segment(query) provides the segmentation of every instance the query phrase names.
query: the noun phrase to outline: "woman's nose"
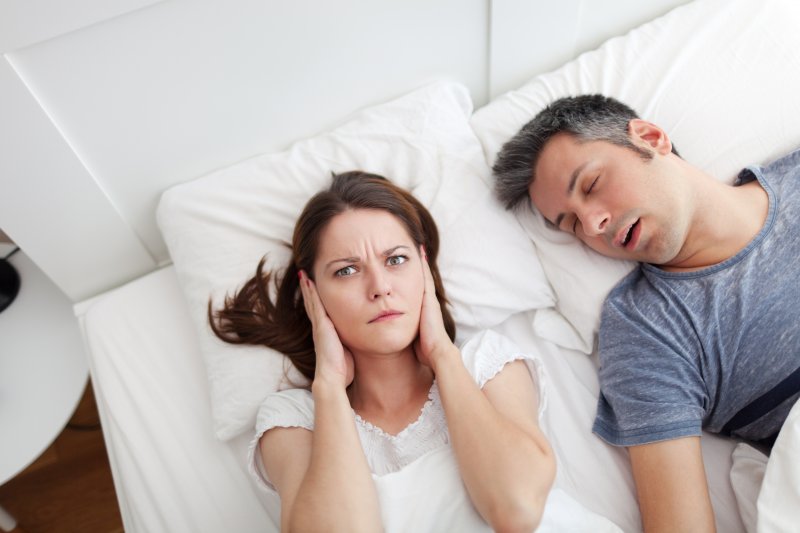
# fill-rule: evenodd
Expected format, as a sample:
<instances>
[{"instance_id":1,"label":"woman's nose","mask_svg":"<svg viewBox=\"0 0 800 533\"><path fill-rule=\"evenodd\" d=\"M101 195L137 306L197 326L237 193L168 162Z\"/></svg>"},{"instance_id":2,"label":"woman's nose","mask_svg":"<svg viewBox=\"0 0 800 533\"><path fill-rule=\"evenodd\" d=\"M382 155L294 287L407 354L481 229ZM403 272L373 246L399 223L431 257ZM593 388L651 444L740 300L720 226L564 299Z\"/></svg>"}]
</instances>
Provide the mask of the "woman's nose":
<instances>
[{"instance_id":1,"label":"woman's nose","mask_svg":"<svg viewBox=\"0 0 800 533\"><path fill-rule=\"evenodd\" d=\"M369 291L370 299L374 300L381 297L391 294L392 289L388 278L385 273L379 270L374 270L370 276L370 284Z\"/></svg>"}]
</instances>

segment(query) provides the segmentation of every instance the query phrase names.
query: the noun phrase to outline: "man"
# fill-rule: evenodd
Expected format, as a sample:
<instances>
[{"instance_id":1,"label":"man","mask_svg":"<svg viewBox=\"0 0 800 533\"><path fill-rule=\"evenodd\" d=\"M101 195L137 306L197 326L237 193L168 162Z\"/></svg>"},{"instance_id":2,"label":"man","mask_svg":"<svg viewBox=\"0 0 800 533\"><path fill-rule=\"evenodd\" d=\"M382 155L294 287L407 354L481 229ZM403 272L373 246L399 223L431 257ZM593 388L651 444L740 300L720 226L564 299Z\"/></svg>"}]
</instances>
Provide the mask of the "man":
<instances>
[{"instance_id":1,"label":"man","mask_svg":"<svg viewBox=\"0 0 800 533\"><path fill-rule=\"evenodd\" d=\"M800 284L796 265L800 255L800 152L795 152L763 168L749 167L741 172L736 186L725 185L680 158L664 130L642 119L621 102L599 95L561 98L542 111L502 148L494 167L496 191L508 210L530 201L552 226L575 234L582 242L606 256L639 261L640 265L611 291L604 305L599 333L601 395L593 431L608 443L629 449L645 531L714 531L714 521L701 454L701 429L745 439L769 447L800 392Z\"/></svg>"}]
</instances>

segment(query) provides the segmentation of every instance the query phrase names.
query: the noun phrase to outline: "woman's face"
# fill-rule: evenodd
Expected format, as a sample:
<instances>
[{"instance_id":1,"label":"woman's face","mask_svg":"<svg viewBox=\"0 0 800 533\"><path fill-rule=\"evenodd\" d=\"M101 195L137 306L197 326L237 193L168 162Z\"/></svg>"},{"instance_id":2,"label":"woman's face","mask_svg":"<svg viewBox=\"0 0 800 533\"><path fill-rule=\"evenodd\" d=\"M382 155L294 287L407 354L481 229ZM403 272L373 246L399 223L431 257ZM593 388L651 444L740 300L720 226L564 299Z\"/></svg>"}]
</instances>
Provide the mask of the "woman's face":
<instances>
[{"instance_id":1,"label":"woman's face","mask_svg":"<svg viewBox=\"0 0 800 533\"><path fill-rule=\"evenodd\" d=\"M315 281L320 298L344 345L355 353L386 354L396 353L408 347L417 337L424 286L419 251L402 223L394 215L381 210L359 209L346 211L334 217L322 232L314 270Z\"/></svg>"}]
</instances>

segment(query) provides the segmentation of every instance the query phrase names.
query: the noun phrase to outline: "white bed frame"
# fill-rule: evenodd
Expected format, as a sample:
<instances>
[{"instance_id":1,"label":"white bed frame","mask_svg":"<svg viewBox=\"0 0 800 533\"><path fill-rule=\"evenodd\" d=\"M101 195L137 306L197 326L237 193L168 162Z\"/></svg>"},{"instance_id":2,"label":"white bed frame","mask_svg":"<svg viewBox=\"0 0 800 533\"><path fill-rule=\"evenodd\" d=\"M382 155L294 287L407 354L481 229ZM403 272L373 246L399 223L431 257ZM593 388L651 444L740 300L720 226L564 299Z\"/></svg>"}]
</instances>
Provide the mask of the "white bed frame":
<instances>
[{"instance_id":1,"label":"white bed frame","mask_svg":"<svg viewBox=\"0 0 800 533\"><path fill-rule=\"evenodd\" d=\"M587 0L356 0L283 2L275 0L7 0L0 5L0 118L0 226L75 303L85 300L171 262L155 223L154 211L161 192L170 186L259 153L281 150L294 141L328 128L356 109L393 98L434 79L454 79L468 86L476 106L571 58L688 0L610 0L600 3Z\"/></svg>"}]
</instances>

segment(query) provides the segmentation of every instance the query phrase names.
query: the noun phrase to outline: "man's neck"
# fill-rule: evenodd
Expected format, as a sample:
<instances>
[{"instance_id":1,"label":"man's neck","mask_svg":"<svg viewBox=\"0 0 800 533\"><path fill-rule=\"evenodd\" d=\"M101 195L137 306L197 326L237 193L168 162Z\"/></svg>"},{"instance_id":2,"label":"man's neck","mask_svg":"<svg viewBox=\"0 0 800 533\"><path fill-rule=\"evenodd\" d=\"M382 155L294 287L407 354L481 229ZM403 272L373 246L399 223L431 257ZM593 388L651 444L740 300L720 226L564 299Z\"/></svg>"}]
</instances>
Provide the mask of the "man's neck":
<instances>
[{"instance_id":1,"label":"man's neck","mask_svg":"<svg viewBox=\"0 0 800 533\"><path fill-rule=\"evenodd\" d=\"M769 208L768 195L757 180L735 187L717 181L712 178L699 181L697 209L684 245L675 262L661 267L665 270L675 272L700 270L722 262L734 256L747 246L763 228Z\"/></svg>"}]
</instances>

